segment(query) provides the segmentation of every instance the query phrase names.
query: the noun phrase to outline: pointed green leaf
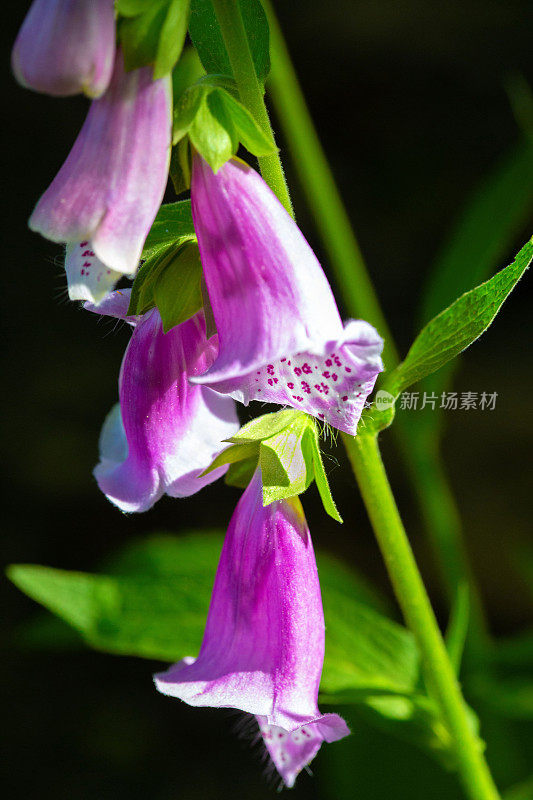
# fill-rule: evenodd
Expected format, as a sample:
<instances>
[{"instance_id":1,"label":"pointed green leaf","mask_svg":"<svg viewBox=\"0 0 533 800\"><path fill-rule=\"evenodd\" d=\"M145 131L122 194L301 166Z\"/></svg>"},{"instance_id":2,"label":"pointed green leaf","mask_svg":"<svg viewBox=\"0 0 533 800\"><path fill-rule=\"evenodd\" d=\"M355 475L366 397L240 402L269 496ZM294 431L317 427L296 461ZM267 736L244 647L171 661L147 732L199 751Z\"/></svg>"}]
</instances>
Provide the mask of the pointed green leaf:
<instances>
[{"instance_id":1,"label":"pointed green leaf","mask_svg":"<svg viewBox=\"0 0 533 800\"><path fill-rule=\"evenodd\" d=\"M277 500L294 497L304 492L313 480L314 474L312 448L308 445L305 433L309 425L313 425L313 421L304 414L297 414L291 423L278 433L262 441L260 447L260 462L263 486L263 505L266 506Z\"/></svg>"},{"instance_id":2,"label":"pointed green leaf","mask_svg":"<svg viewBox=\"0 0 533 800\"><path fill-rule=\"evenodd\" d=\"M256 156L264 156L274 154L278 150L273 141L260 127L246 108L226 91L222 89L216 89L211 96L216 95L217 104L216 109L213 113L220 114L220 121L229 120L237 138L247 150Z\"/></svg>"},{"instance_id":3,"label":"pointed green leaf","mask_svg":"<svg viewBox=\"0 0 533 800\"><path fill-rule=\"evenodd\" d=\"M318 490L326 513L339 523L343 521L337 509L330 490L329 484L323 463L319 444L318 431L315 423L312 429L310 427L306 433L313 458L314 475Z\"/></svg>"},{"instance_id":4,"label":"pointed green leaf","mask_svg":"<svg viewBox=\"0 0 533 800\"><path fill-rule=\"evenodd\" d=\"M230 486L245 489L250 482L257 467L258 459L258 452L255 455L246 459L238 461L230 465L224 479L225 483Z\"/></svg>"},{"instance_id":5,"label":"pointed green leaf","mask_svg":"<svg viewBox=\"0 0 533 800\"><path fill-rule=\"evenodd\" d=\"M386 378L383 388L397 397L402 391L425 376L435 372L445 363L472 344L491 324L505 300L529 266L533 257L533 240L530 240L521 250L511 265L502 270L491 279L462 296L425 326L411 347L405 360Z\"/></svg>"},{"instance_id":6,"label":"pointed green leaf","mask_svg":"<svg viewBox=\"0 0 533 800\"><path fill-rule=\"evenodd\" d=\"M154 282L153 296L162 320L164 333L190 318L201 309L203 302L201 288L202 268L197 244L191 243L181 247L173 257L158 274Z\"/></svg>"},{"instance_id":7,"label":"pointed green leaf","mask_svg":"<svg viewBox=\"0 0 533 800\"><path fill-rule=\"evenodd\" d=\"M190 130L193 123L208 90L207 86L201 83L196 83L183 92L179 100L175 103L173 113L173 132L172 139L173 145L177 144Z\"/></svg>"},{"instance_id":8,"label":"pointed green leaf","mask_svg":"<svg viewBox=\"0 0 533 800\"><path fill-rule=\"evenodd\" d=\"M277 412L266 414L252 420L241 428L234 436L229 438L227 441L235 443L259 442L272 436L281 431L298 417L302 413L291 409L285 409Z\"/></svg>"},{"instance_id":9,"label":"pointed green leaf","mask_svg":"<svg viewBox=\"0 0 533 800\"><path fill-rule=\"evenodd\" d=\"M193 224L190 199L162 205L159 210L145 242L142 255L143 259L147 259L158 251L170 244L183 244L187 239L192 240L196 238Z\"/></svg>"},{"instance_id":10,"label":"pointed green leaf","mask_svg":"<svg viewBox=\"0 0 533 800\"><path fill-rule=\"evenodd\" d=\"M191 14L189 24L189 31L192 41L198 52L203 65L208 73L232 75L231 65L211 0L191 0ZM269 43L269 29L267 19L260 0L240 0L240 8L254 64L259 81L264 84L270 68Z\"/></svg>"},{"instance_id":11,"label":"pointed green leaf","mask_svg":"<svg viewBox=\"0 0 533 800\"><path fill-rule=\"evenodd\" d=\"M116 6L120 16L118 26L118 35L124 54L125 67L128 71L134 69L154 64L154 80L162 77L170 72L178 60L184 45L189 13L189 0L151 0L151 2L126 2L122 1Z\"/></svg>"},{"instance_id":12,"label":"pointed green leaf","mask_svg":"<svg viewBox=\"0 0 533 800\"><path fill-rule=\"evenodd\" d=\"M228 130L229 123L222 124L212 112L208 94L204 93L188 131L191 142L199 153L207 162L211 168L215 172L235 154L238 144L233 130Z\"/></svg>"},{"instance_id":13,"label":"pointed green leaf","mask_svg":"<svg viewBox=\"0 0 533 800\"><path fill-rule=\"evenodd\" d=\"M191 157L189 139L184 137L172 148L169 172L175 192L178 195L190 189L191 177Z\"/></svg>"},{"instance_id":14,"label":"pointed green leaf","mask_svg":"<svg viewBox=\"0 0 533 800\"><path fill-rule=\"evenodd\" d=\"M470 597L468 584L465 582L458 585L455 599L451 609L450 618L445 636L446 645L450 660L457 676L459 675L464 648L466 641L468 630L470 610Z\"/></svg>"},{"instance_id":15,"label":"pointed green leaf","mask_svg":"<svg viewBox=\"0 0 533 800\"><path fill-rule=\"evenodd\" d=\"M166 16L160 31L153 73L154 80L162 77L172 71L180 56L183 48L187 31L189 15L189 0L170 0Z\"/></svg>"},{"instance_id":16,"label":"pointed green leaf","mask_svg":"<svg viewBox=\"0 0 533 800\"><path fill-rule=\"evenodd\" d=\"M174 258L179 249L179 245L171 244L157 250L152 256L148 258L138 271L131 289L130 301L128 308L128 315L136 315L143 314L155 306L154 289L158 276Z\"/></svg>"},{"instance_id":17,"label":"pointed green leaf","mask_svg":"<svg viewBox=\"0 0 533 800\"><path fill-rule=\"evenodd\" d=\"M244 460L255 459L256 466L259 455L259 443L245 443L232 445L221 452L217 455L209 467L205 469L201 476L205 476L217 468L227 464L232 464Z\"/></svg>"}]
</instances>

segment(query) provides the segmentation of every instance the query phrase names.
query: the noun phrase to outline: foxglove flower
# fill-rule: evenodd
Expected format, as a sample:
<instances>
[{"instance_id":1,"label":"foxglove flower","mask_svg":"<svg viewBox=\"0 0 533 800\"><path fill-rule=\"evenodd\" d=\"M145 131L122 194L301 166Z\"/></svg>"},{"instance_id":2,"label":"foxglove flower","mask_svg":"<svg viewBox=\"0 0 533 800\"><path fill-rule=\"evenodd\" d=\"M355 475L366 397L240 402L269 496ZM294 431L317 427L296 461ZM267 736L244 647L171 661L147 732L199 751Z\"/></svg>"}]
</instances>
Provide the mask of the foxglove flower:
<instances>
[{"instance_id":1,"label":"foxglove flower","mask_svg":"<svg viewBox=\"0 0 533 800\"><path fill-rule=\"evenodd\" d=\"M215 173L199 155L194 156L191 191L192 209L206 284L218 334L219 348L217 359L197 381L246 404L253 400L287 404L313 415L350 434L354 434L366 399L383 367L380 355L384 343L372 326L362 321L350 321L343 327L330 286L316 257L297 226L255 170L233 158Z\"/></svg>"},{"instance_id":2,"label":"foxglove flower","mask_svg":"<svg viewBox=\"0 0 533 800\"><path fill-rule=\"evenodd\" d=\"M146 511L165 493L173 497L185 497L193 494L222 475L227 468L220 468L203 477L199 477L223 447L222 440L234 435L239 426L233 399L219 395L207 388L190 384L189 377L206 369L213 357L213 347L207 344L203 311L164 334L158 309L154 309L139 317L128 317L129 290L111 293L98 307L87 303L86 308L97 313L124 319L135 327L125 353L119 379L119 404L108 414L100 439L100 461L94 473L100 488L113 503L126 512Z\"/></svg>"},{"instance_id":3,"label":"foxglove flower","mask_svg":"<svg viewBox=\"0 0 533 800\"><path fill-rule=\"evenodd\" d=\"M202 645L197 659L187 658L155 677L156 687L163 693L177 697L194 706L231 707L256 715L268 750L286 783L291 785L298 772L316 753L322 741L335 741L349 732L343 720L336 714L321 715L316 703L324 656L324 621L317 570L309 532L299 499L281 500L263 508L261 474L259 468L238 503L227 532L216 577Z\"/></svg>"},{"instance_id":4,"label":"foxglove flower","mask_svg":"<svg viewBox=\"0 0 533 800\"><path fill-rule=\"evenodd\" d=\"M111 77L115 55L115 25L113 0L34 0L19 31L12 53L12 68L19 83L28 88L55 96L67 96L82 92L93 98L101 96L107 88Z\"/></svg>"},{"instance_id":5,"label":"foxglove flower","mask_svg":"<svg viewBox=\"0 0 533 800\"><path fill-rule=\"evenodd\" d=\"M132 274L136 271L144 242L162 200L167 180L171 133L171 90L169 77L152 81L150 68L142 68L125 74L122 53L118 52L112 81L105 95L92 103L87 118L67 159L52 183L40 199L29 221L29 227L53 241L68 243L66 265L71 299L87 299L98 302L112 286L119 274Z\"/></svg>"}]
</instances>

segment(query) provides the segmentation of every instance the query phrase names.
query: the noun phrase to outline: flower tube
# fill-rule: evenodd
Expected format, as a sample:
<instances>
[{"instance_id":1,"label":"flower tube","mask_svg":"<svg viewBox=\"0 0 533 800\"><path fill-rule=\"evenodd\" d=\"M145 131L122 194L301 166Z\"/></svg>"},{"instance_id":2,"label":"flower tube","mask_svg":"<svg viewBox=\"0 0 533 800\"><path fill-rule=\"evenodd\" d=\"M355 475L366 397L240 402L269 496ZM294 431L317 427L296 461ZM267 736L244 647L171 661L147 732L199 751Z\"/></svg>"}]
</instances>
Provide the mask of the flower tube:
<instances>
[{"instance_id":1,"label":"flower tube","mask_svg":"<svg viewBox=\"0 0 533 800\"><path fill-rule=\"evenodd\" d=\"M115 24L113 0L34 0L23 22L12 51L12 68L16 78L21 85L36 91L56 96L67 96L83 92L91 98L100 97L106 90L110 82L115 56Z\"/></svg>"},{"instance_id":2,"label":"flower tube","mask_svg":"<svg viewBox=\"0 0 533 800\"><path fill-rule=\"evenodd\" d=\"M347 726L337 714L320 714L317 700L324 655L324 621L318 576L311 539L299 499L281 500L263 508L261 474L259 468L238 503L227 532L217 572L202 645L197 659L187 658L155 677L156 686L162 693L179 698L192 705L236 708L257 716L263 737L276 766L288 784L292 784L297 773L317 752L322 741L334 741L348 734ZM278 744L282 739L286 744L282 749Z\"/></svg>"},{"instance_id":3,"label":"flower tube","mask_svg":"<svg viewBox=\"0 0 533 800\"><path fill-rule=\"evenodd\" d=\"M330 286L316 257L295 223L256 171L237 159L232 159L215 173L199 155L194 156L191 190L192 210L206 284L217 330L219 346L218 356L205 374L195 380L246 404L253 400L287 404L313 415L348 433L354 434L367 397L383 367L381 357L383 341L373 327L364 321L350 321L343 326Z\"/></svg>"},{"instance_id":4,"label":"flower tube","mask_svg":"<svg viewBox=\"0 0 533 800\"><path fill-rule=\"evenodd\" d=\"M156 308L139 317L126 317L130 291L118 291L108 296L98 307L86 303L86 308L97 313L125 319L135 327L124 356L119 379L119 404L112 409L105 422L100 439L100 461L94 473L100 488L113 503L126 512L146 511L165 493L173 497L185 497L193 494L222 475L228 467L219 468L202 477L200 475L224 446L222 441L235 433L239 426L233 400L219 395L207 388L190 384L189 377L206 368L213 356L212 348L206 342L204 317L202 312L164 334L159 313Z\"/></svg>"},{"instance_id":5,"label":"flower tube","mask_svg":"<svg viewBox=\"0 0 533 800\"><path fill-rule=\"evenodd\" d=\"M166 187L171 139L171 85L168 77L152 81L150 68L142 68L128 73L124 71L122 54L118 52L112 81L104 96L93 102L81 131L68 157L50 186L40 199L29 221L30 228L53 241L67 243L67 269L71 299L102 299L105 293L96 291L88 278L103 268L122 274L132 274L136 271L146 236L156 215ZM85 291L72 288L80 284L89 286Z\"/></svg>"}]
</instances>

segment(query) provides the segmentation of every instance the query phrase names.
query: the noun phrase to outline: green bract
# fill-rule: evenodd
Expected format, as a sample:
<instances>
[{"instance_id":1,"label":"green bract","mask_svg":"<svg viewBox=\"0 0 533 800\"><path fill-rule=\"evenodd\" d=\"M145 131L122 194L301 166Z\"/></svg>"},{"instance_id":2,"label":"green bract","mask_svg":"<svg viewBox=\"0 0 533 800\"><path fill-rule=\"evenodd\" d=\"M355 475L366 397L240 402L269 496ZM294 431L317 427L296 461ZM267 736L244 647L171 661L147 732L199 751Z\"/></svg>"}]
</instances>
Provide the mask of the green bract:
<instances>
[{"instance_id":1,"label":"green bract","mask_svg":"<svg viewBox=\"0 0 533 800\"><path fill-rule=\"evenodd\" d=\"M186 36L189 13L189 0L120 0L116 4L117 11L120 16L118 31L121 44L123 49L126 69L130 70L153 64L153 76L155 80L171 72L180 56Z\"/></svg>"},{"instance_id":2,"label":"green bract","mask_svg":"<svg viewBox=\"0 0 533 800\"><path fill-rule=\"evenodd\" d=\"M303 493L314 479L326 512L338 522L342 521L332 497L321 456L317 423L313 418L302 412L291 410L283 410L277 413L267 414L251 421L229 440L233 444L217 456L206 472L229 463L234 467L229 474L229 483L245 487L258 464L261 468L263 485L263 502L265 506L277 500L290 498ZM241 464L240 469L236 469L237 464Z\"/></svg>"},{"instance_id":3,"label":"green bract","mask_svg":"<svg viewBox=\"0 0 533 800\"><path fill-rule=\"evenodd\" d=\"M177 144L187 134L195 148L209 164L215 172L237 152L240 143L255 156L270 155L276 151L275 144L264 132L246 108L233 96L234 87L230 79L214 76L206 76L185 90L174 108L173 143Z\"/></svg>"}]
</instances>

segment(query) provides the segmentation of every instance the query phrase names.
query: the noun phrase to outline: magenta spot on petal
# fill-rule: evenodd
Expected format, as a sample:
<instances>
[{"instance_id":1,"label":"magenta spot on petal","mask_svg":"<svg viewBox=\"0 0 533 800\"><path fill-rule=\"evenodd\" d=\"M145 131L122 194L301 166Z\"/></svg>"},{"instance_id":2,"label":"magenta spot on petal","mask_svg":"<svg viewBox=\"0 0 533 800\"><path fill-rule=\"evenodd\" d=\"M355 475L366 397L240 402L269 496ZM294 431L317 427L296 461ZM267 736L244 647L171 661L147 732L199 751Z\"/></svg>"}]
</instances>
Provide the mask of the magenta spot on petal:
<instances>
[{"instance_id":1,"label":"magenta spot on petal","mask_svg":"<svg viewBox=\"0 0 533 800\"><path fill-rule=\"evenodd\" d=\"M302 367L302 371L306 374L311 374L312 371L310 366L306 363L304 363Z\"/></svg>"},{"instance_id":2,"label":"magenta spot on petal","mask_svg":"<svg viewBox=\"0 0 533 800\"><path fill-rule=\"evenodd\" d=\"M285 362L287 360L285 357L283 358L280 359L281 362Z\"/></svg>"},{"instance_id":3,"label":"magenta spot on petal","mask_svg":"<svg viewBox=\"0 0 533 800\"><path fill-rule=\"evenodd\" d=\"M294 383L290 382L287 385L289 389L294 389Z\"/></svg>"},{"instance_id":4,"label":"magenta spot on petal","mask_svg":"<svg viewBox=\"0 0 533 800\"><path fill-rule=\"evenodd\" d=\"M333 373L332 376L331 376L334 381L337 381L338 377L337 374Z\"/></svg>"},{"instance_id":5,"label":"magenta spot on petal","mask_svg":"<svg viewBox=\"0 0 533 800\"><path fill-rule=\"evenodd\" d=\"M298 367L295 367L294 369L294 373L298 376L300 376L302 374L302 370Z\"/></svg>"},{"instance_id":6,"label":"magenta spot on petal","mask_svg":"<svg viewBox=\"0 0 533 800\"><path fill-rule=\"evenodd\" d=\"M330 377L330 372L328 371L324 371L322 374L323 377L328 378Z\"/></svg>"},{"instance_id":7,"label":"magenta spot on petal","mask_svg":"<svg viewBox=\"0 0 533 800\"><path fill-rule=\"evenodd\" d=\"M332 366L332 360L330 359L326 359L325 362L326 366Z\"/></svg>"},{"instance_id":8,"label":"magenta spot on petal","mask_svg":"<svg viewBox=\"0 0 533 800\"><path fill-rule=\"evenodd\" d=\"M348 400L348 395L347 397L346 395L342 397L342 401L344 401L344 402Z\"/></svg>"},{"instance_id":9,"label":"magenta spot on petal","mask_svg":"<svg viewBox=\"0 0 533 800\"><path fill-rule=\"evenodd\" d=\"M89 242L88 241L85 241L81 242L79 246L82 247L82 248L87 246Z\"/></svg>"},{"instance_id":10,"label":"magenta spot on petal","mask_svg":"<svg viewBox=\"0 0 533 800\"><path fill-rule=\"evenodd\" d=\"M345 367L345 371L349 373L352 371L351 368L347 367Z\"/></svg>"}]
</instances>

